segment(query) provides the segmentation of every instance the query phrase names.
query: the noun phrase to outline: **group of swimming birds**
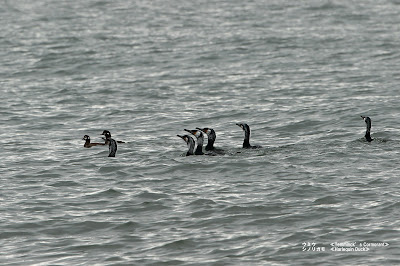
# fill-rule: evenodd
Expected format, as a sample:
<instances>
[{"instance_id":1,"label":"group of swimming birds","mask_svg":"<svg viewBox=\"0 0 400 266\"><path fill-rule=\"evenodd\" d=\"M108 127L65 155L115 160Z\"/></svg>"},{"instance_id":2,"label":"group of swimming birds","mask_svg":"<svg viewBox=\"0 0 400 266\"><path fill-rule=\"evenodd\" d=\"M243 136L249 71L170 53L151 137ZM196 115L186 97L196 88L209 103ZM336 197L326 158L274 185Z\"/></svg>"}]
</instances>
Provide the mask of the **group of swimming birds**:
<instances>
[{"instance_id":1,"label":"group of swimming birds","mask_svg":"<svg viewBox=\"0 0 400 266\"><path fill-rule=\"evenodd\" d=\"M188 149L185 156L196 155L224 155L225 151L219 148L214 147L214 143L216 139L216 134L213 128L197 128L193 130L183 129L187 132L196 137L197 142L197 146L195 150L195 142L193 138L189 135L176 135L181 138L187 143ZM102 143L90 143L90 138L87 134L83 138L85 141L84 147L89 148L93 146L102 145L109 145L109 157L115 157L117 149L117 143L125 143L122 141L117 141L111 138L111 132L105 129L101 135L104 135L103 140L106 142ZM242 148L247 149L255 149L262 148L262 146L250 144L250 127L245 123L235 123L244 130L245 135ZM370 142L373 140L370 135L371 127L371 118L364 116L360 117L365 121L366 125L366 130L365 137L366 141ZM206 153L203 152L204 134L206 134L208 138L208 142L205 148Z\"/></svg>"},{"instance_id":2,"label":"group of swimming birds","mask_svg":"<svg viewBox=\"0 0 400 266\"><path fill-rule=\"evenodd\" d=\"M219 148L214 147L214 143L216 139L216 134L214 129L210 128L197 128L194 130L183 129L196 137L197 142L197 146L194 151L195 143L193 138L189 135L176 135L183 139L187 143L188 147L188 151L186 152L186 156L195 155L221 155L225 154L225 151ZM243 148L249 149L253 149L262 148L262 147L258 145L254 146L250 144L250 127L245 123L237 123L238 126L241 127L245 134L243 145ZM208 142L205 148L206 153L203 152L204 133L208 138Z\"/></svg>"}]
</instances>

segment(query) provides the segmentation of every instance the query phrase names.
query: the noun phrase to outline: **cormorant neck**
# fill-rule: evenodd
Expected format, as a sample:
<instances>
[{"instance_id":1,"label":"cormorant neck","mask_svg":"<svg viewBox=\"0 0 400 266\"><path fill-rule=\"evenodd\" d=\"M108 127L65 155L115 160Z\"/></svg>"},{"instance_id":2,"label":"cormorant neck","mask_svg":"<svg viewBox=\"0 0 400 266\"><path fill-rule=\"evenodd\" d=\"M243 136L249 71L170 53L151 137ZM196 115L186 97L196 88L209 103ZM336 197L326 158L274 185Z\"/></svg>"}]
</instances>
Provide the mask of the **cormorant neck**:
<instances>
[{"instance_id":1,"label":"cormorant neck","mask_svg":"<svg viewBox=\"0 0 400 266\"><path fill-rule=\"evenodd\" d=\"M243 148L250 148L251 146L249 142L249 139L246 139L246 137L243 143Z\"/></svg>"},{"instance_id":2,"label":"cormorant neck","mask_svg":"<svg viewBox=\"0 0 400 266\"><path fill-rule=\"evenodd\" d=\"M373 140L370 135L370 131L367 130L366 134L365 135L366 140L369 142L371 142Z\"/></svg>"},{"instance_id":3,"label":"cormorant neck","mask_svg":"<svg viewBox=\"0 0 400 266\"><path fill-rule=\"evenodd\" d=\"M204 137L202 133L201 133L199 137L197 139L197 145L195 153L197 155L201 155L203 154L202 150L204 139Z\"/></svg>"},{"instance_id":4,"label":"cormorant neck","mask_svg":"<svg viewBox=\"0 0 400 266\"><path fill-rule=\"evenodd\" d=\"M250 138L250 128L246 127L245 130L245 136L243 144L243 148L247 148L251 147L249 140Z\"/></svg>"},{"instance_id":5,"label":"cormorant neck","mask_svg":"<svg viewBox=\"0 0 400 266\"><path fill-rule=\"evenodd\" d=\"M208 142L205 149L208 151L213 150L214 150L214 145L213 147L214 141L215 140L208 140Z\"/></svg>"},{"instance_id":6,"label":"cormorant neck","mask_svg":"<svg viewBox=\"0 0 400 266\"><path fill-rule=\"evenodd\" d=\"M373 140L370 135L371 128L372 122L371 124L371 120L368 116L365 120L366 124L366 130L365 137L368 142L371 142Z\"/></svg>"},{"instance_id":7,"label":"cormorant neck","mask_svg":"<svg viewBox=\"0 0 400 266\"><path fill-rule=\"evenodd\" d=\"M188 144L187 144L189 148L186 154L186 156L192 155L194 154L193 150L194 152L194 148L195 144L193 140L194 139L189 139L189 140Z\"/></svg>"},{"instance_id":8,"label":"cormorant neck","mask_svg":"<svg viewBox=\"0 0 400 266\"><path fill-rule=\"evenodd\" d=\"M211 132L212 133L208 134L208 142L206 148L207 151L212 150L214 150L214 146L213 145L215 141L216 137L215 131L212 129L211 128Z\"/></svg>"},{"instance_id":9,"label":"cormorant neck","mask_svg":"<svg viewBox=\"0 0 400 266\"><path fill-rule=\"evenodd\" d=\"M89 145L90 143L90 138L87 138L85 141L85 145Z\"/></svg>"},{"instance_id":10,"label":"cormorant neck","mask_svg":"<svg viewBox=\"0 0 400 266\"><path fill-rule=\"evenodd\" d=\"M365 118L366 127L366 131L369 132L370 132L372 123L371 124L371 119L368 117Z\"/></svg>"},{"instance_id":11,"label":"cormorant neck","mask_svg":"<svg viewBox=\"0 0 400 266\"><path fill-rule=\"evenodd\" d=\"M214 142L216 138L216 134L214 130L214 129L210 129L211 132L210 133L208 136L208 140L213 140Z\"/></svg>"}]
</instances>

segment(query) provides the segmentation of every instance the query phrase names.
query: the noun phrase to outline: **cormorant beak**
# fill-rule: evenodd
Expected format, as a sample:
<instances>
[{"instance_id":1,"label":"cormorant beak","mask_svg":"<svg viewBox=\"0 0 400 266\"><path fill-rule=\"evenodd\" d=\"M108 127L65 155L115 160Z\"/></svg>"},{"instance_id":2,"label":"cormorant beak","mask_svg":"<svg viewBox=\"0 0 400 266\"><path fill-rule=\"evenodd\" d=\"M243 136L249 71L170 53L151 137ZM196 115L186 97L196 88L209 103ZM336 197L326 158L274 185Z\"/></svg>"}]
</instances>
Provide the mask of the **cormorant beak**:
<instances>
[{"instance_id":1,"label":"cormorant beak","mask_svg":"<svg viewBox=\"0 0 400 266\"><path fill-rule=\"evenodd\" d=\"M186 137L186 134L185 136L177 135L177 136L181 138L187 143L188 143L188 141Z\"/></svg>"},{"instance_id":2,"label":"cormorant beak","mask_svg":"<svg viewBox=\"0 0 400 266\"><path fill-rule=\"evenodd\" d=\"M243 124L237 123L236 124L236 125L243 129L244 129Z\"/></svg>"},{"instance_id":3,"label":"cormorant beak","mask_svg":"<svg viewBox=\"0 0 400 266\"><path fill-rule=\"evenodd\" d=\"M184 129L186 131L194 135L196 132L196 130L192 130Z\"/></svg>"},{"instance_id":4,"label":"cormorant beak","mask_svg":"<svg viewBox=\"0 0 400 266\"><path fill-rule=\"evenodd\" d=\"M183 129L186 131L190 133L195 136L196 136L196 138L200 137L202 135L202 131L200 130L191 130Z\"/></svg>"},{"instance_id":5,"label":"cormorant beak","mask_svg":"<svg viewBox=\"0 0 400 266\"><path fill-rule=\"evenodd\" d=\"M197 130L199 130L204 133L207 134L207 131L204 129L203 129L196 127Z\"/></svg>"},{"instance_id":6,"label":"cormorant beak","mask_svg":"<svg viewBox=\"0 0 400 266\"><path fill-rule=\"evenodd\" d=\"M361 117L364 121L366 117L365 116L361 116Z\"/></svg>"}]
</instances>

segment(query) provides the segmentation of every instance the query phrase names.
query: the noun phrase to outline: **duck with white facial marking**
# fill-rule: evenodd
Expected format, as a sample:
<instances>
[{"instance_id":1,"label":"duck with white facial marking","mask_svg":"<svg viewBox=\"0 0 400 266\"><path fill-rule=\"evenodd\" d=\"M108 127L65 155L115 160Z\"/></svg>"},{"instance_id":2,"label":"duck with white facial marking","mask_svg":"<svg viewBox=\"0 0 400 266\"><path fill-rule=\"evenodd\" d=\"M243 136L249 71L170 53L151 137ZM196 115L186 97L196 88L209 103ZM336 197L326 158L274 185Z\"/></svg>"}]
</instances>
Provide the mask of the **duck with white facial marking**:
<instances>
[{"instance_id":1,"label":"duck with white facial marking","mask_svg":"<svg viewBox=\"0 0 400 266\"><path fill-rule=\"evenodd\" d=\"M255 146L251 145L250 144L249 139L250 141L250 127L245 123L237 123L235 124L242 128L245 133L244 141L243 144L243 148L248 149L255 149L262 148L262 146L256 145Z\"/></svg>"},{"instance_id":2,"label":"duck with white facial marking","mask_svg":"<svg viewBox=\"0 0 400 266\"><path fill-rule=\"evenodd\" d=\"M102 143L92 143L91 144L89 135L84 135L83 140L85 140L85 142L84 147L86 148L90 148L94 146L101 145L106 145Z\"/></svg>"},{"instance_id":3,"label":"duck with white facial marking","mask_svg":"<svg viewBox=\"0 0 400 266\"><path fill-rule=\"evenodd\" d=\"M220 154L225 154L224 150L217 148L214 147L214 143L216 139L216 134L214 130L215 129L210 128L206 128L200 129L202 128L195 128L199 130L200 130L206 134L207 134L208 138L208 140L207 144L205 148L206 151L211 151Z\"/></svg>"},{"instance_id":4,"label":"duck with white facial marking","mask_svg":"<svg viewBox=\"0 0 400 266\"><path fill-rule=\"evenodd\" d=\"M202 131L198 130L193 130L183 129L186 131L190 133L196 137L197 139L197 145L196 149L194 153L196 155L204 155L203 151L202 151L204 139L204 135L203 135Z\"/></svg>"},{"instance_id":5,"label":"duck with white facial marking","mask_svg":"<svg viewBox=\"0 0 400 266\"><path fill-rule=\"evenodd\" d=\"M117 143L113 138L112 140L110 132L105 130L101 135L104 135L105 137L105 143L108 143L109 147L109 156L107 157L115 157L115 155L117 151Z\"/></svg>"},{"instance_id":6,"label":"duck with white facial marking","mask_svg":"<svg viewBox=\"0 0 400 266\"><path fill-rule=\"evenodd\" d=\"M187 135L182 136L180 135L176 135L181 138L186 142L188 147L188 152L187 150L186 156L194 155L194 150L195 142L192 137Z\"/></svg>"},{"instance_id":7,"label":"duck with white facial marking","mask_svg":"<svg viewBox=\"0 0 400 266\"><path fill-rule=\"evenodd\" d=\"M366 141L371 142L373 140L370 135L371 128L372 122L371 124L371 119L369 117L361 116L361 118L365 121L366 125L366 130L365 137Z\"/></svg>"}]
</instances>

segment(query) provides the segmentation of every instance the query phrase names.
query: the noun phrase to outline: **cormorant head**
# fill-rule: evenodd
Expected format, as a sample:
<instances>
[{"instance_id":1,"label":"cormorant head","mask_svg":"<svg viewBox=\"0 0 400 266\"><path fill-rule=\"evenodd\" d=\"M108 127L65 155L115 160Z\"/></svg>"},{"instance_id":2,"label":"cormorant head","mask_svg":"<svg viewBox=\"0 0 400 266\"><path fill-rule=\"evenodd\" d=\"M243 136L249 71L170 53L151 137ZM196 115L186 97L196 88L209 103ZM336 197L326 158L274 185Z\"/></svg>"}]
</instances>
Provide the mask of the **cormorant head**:
<instances>
[{"instance_id":1,"label":"cormorant head","mask_svg":"<svg viewBox=\"0 0 400 266\"><path fill-rule=\"evenodd\" d=\"M184 136L180 135L176 135L181 138L188 144L190 143L190 139L192 139L193 143L195 141L188 135L182 135Z\"/></svg>"},{"instance_id":2,"label":"cormorant head","mask_svg":"<svg viewBox=\"0 0 400 266\"><path fill-rule=\"evenodd\" d=\"M370 118L365 116L361 116L362 119L367 123L368 120L370 120Z\"/></svg>"},{"instance_id":3,"label":"cormorant head","mask_svg":"<svg viewBox=\"0 0 400 266\"><path fill-rule=\"evenodd\" d=\"M90 140L90 137L88 135L84 135L83 139L81 140Z\"/></svg>"},{"instance_id":4,"label":"cormorant head","mask_svg":"<svg viewBox=\"0 0 400 266\"><path fill-rule=\"evenodd\" d=\"M212 130L211 132L212 129L208 128L204 128L202 129L197 127L196 129L200 130L206 134L208 135L211 134Z\"/></svg>"},{"instance_id":5,"label":"cormorant head","mask_svg":"<svg viewBox=\"0 0 400 266\"><path fill-rule=\"evenodd\" d=\"M361 117L365 122L367 124L367 128L369 128L370 130L371 126L371 119L370 118L365 116L361 116Z\"/></svg>"},{"instance_id":6,"label":"cormorant head","mask_svg":"<svg viewBox=\"0 0 400 266\"><path fill-rule=\"evenodd\" d=\"M249 131L249 126L245 123L236 123L236 125L237 125L243 129L245 131Z\"/></svg>"},{"instance_id":7,"label":"cormorant head","mask_svg":"<svg viewBox=\"0 0 400 266\"><path fill-rule=\"evenodd\" d=\"M202 137L203 135L202 131L197 129L196 130L192 130L184 129L186 131L194 135L195 137L196 135L196 138Z\"/></svg>"}]
</instances>

